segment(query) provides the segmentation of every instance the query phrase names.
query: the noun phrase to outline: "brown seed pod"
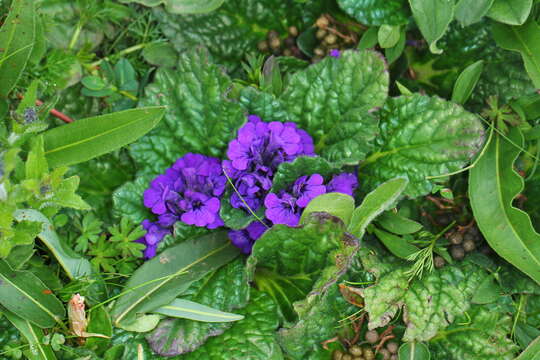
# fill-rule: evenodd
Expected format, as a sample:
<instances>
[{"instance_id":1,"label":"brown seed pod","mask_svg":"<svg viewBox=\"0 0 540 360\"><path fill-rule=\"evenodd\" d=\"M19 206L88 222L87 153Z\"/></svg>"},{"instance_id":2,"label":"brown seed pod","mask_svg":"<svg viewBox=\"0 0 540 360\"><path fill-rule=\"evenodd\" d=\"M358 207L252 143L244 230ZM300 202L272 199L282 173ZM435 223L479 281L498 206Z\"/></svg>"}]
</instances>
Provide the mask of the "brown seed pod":
<instances>
[{"instance_id":1,"label":"brown seed pod","mask_svg":"<svg viewBox=\"0 0 540 360\"><path fill-rule=\"evenodd\" d=\"M319 17L316 22L316 26L320 28L325 28L329 25L329 21L328 18L323 15L324 16Z\"/></svg>"},{"instance_id":2,"label":"brown seed pod","mask_svg":"<svg viewBox=\"0 0 540 360\"><path fill-rule=\"evenodd\" d=\"M283 56L292 56L293 54L291 50L289 49L284 49L283 52Z\"/></svg>"},{"instance_id":3,"label":"brown seed pod","mask_svg":"<svg viewBox=\"0 0 540 360\"><path fill-rule=\"evenodd\" d=\"M458 245L453 245L450 250L451 256L456 260L461 260L463 259L465 255L465 251L462 246Z\"/></svg>"},{"instance_id":4,"label":"brown seed pod","mask_svg":"<svg viewBox=\"0 0 540 360\"><path fill-rule=\"evenodd\" d=\"M454 245L458 245L462 243L463 241L463 235L460 233L458 232L456 232L452 234L449 239L452 244Z\"/></svg>"},{"instance_id":5,"label":"brown seed pod","mask_svg":"<svg viewBox=\"0 0 540 360\"><path fill-rule=\"evenodd\" d=\"M324 42L327 44L331 45L336 43L337 41L337 36L331 33L332 34L328 34L324 39Z\"/></svg>"},{"instance_id":6,"label":"brown seed pod","mask_svg":"<svg viewBox=\"0 0 540 360\"><path fill-rule=\"evenodd\" d=\"M471 252L475 250L476 246L475 242L472 240L469 239L464 241L462 246L466 253L467 252Z\"/></svg>"},{"instance_id":7,"label":"brown seed pod","mask_svg":"<svg viewBox=\"0 0 540 360\"><path fill-rule=\"evenodd\" d=\"M396 342L389 342L386 346L386 347L390 353L395 354L397 354L399 346Z\"/></svg>"},{"instance_id":8,"label":"brown seed pod","mask_svg":"<svg viewBox=\"0 0 540 360\"><path fill-rule=\"evenodd\" d=\"M323 29L318 29L320 30L317 30L316 34L316 38L319 40L321 40L327 35L327 31Z\"/></svg>"},{"instance_id":9,"label":"brown seed pod","mask_svg":"<svg viewBox=\"0 0 540 360\"><path fill-rule=\"evenodd\" d=\"M353 346L349 348L349 353L354 356L361 356L363 353L363 351L361 347L357 345L353 345Z\"/></svg>"},{"instance_id":10,"label":"brown seed pod","mask_svg":"<svg viewBox=\"0 0 540 360\"><path fill-rule=\"evenodd\" d=\"M370 348L365 348L364 351L364 358L367 360L373 360L375 359L375 355L372 349Z\"/></svg>"},{"instance_id":11,"label":"brown seed pod","mask_svg":"<svg viewBox=\"0 0 540 360\"><path fill-rule=\"evenodd\" d=\"M365 337L366 341L370 343L371 344L375 344L379 339L379 335L377 331L375 330L370 330L366 332Z\"/></svg>"},{"instance_id":12,"label":"brown seed pod","mask_svg":"<svg viewBox=\"0 0 540 360\"><path fill-rule=\"evenodd\" d=\"M353 360L353 357L349 354L345 354L344 356L343 354L342 360Z\"/></svg>"},{"instance_id":13,"label":"brown seed pod","mask_svg":"<svg viewBox=\"0 0 540 360\"><path fill-rule=\"evenodd\" d=\"M391 354L389 350L382 348L384 349L382 349L378 352L383 356L383 360L389 360L391 356Z\"/></svg>"},{"instance_id":14,"label":"brown seed pod","mask_svg":"<svg viewBox=\"0 0 540 360\"><path fill-rule=\"evenodd\" d=\"M435 256L433 260L435 268L442 268L445 264L446 263L444 259L440 256Z\"/></svg>"},{"instance_id":15,"label":"brown seed pod","mask_svg":"<svg viewBox=\"0 0 540 360\"><path fill-rule=\"evenodd\" d=\"M332 355L332 359L335 360L342 360L344 353L340 350L335 350Z\"/></svg>"},{"instance_id":16,"label":"brown seed pod","mask_svg":"<svg viewBox=\"0 0 540 360\"><path fill-rule=\"evenodd\" d=\"M258 43L257 46L259 50L259 51L263 52L267 52L269 49L269 45L267 41L263 40Z\"/></svg>"},{"instance_id":17,"label":"brown seed pod","mask_svg":"<svg viewBox=\"0 0 540 360\"><path fill-rule=\"evenodd\" d=\"M318 47L314 49L314 53L316 56L323 57L326 53L324 49L320 47Z\"/></svg>"},{"instance_id":18,"label":"brown seed pod","mask_svg":"<svg viewBox=\"0 0 540 360\"><path fill-rule=\"evenodd\" d=\"M279 34L278 32L274 30L270 30L267 34L268 41L269 40L273 40L271 39L279 38Z\"/></svg>"},{"instance_id":19,"label":"brown seed pod","mask_svg":"<svg viewBox=\"0 0 540 360\"><path fill-rule=\"evenodd\" d=\"M288 29L288 31L289 35L293 37L297 37L299 33L298 30L299 29L295 26L290 26Z\"/></svg>"}]
</instances>

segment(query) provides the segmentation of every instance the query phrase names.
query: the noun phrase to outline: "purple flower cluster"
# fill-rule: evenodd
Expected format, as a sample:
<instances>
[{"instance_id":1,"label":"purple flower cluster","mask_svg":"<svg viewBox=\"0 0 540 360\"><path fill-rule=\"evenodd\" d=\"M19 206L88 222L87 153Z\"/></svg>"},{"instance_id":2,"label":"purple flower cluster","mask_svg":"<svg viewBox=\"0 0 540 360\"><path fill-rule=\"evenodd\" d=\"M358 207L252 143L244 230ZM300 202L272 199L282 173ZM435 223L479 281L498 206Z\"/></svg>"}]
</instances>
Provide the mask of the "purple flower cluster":
<instances>
[{"instance_id":1,"label":"purple flower cluster","mask_svg":"<svg viewBox=\"0 0 540 360\"><path fill-rule=\"evenodd\" d=\"M162 174L158 176L150 183L150 187L144 192L144 205L152 211L158 218L157 222L153 223L146 219L143 223L143 227L147 230L147 234L138 241L148 245L144 256L149 258L155 255L156 246L166 235L171 233L171 228L178 220L190 225L214 229L224 225L219 213L220 207L220 199L224 192L227 180L222 171L221 163L219 159L198 154L188 153L178 160Z\"/></svg>"},{"instance_id":2,"label":"purple flower cluster","mask_svg":"<svg viewBox=\"0 0 540 360\"><path fill-rule=\"evenodd\" d=\"M319 174L314 174L310 176L302 176L295 181L293 185L289 189L280 191L279 194L269 193L266 197L264 203L266 208L265 217L274 224L282 224L290 226L297 226L303 210L314 197L331 192L338 192L350 195L352 196L354 191L358 185L357 179L355 175L351 173L343 173L335 176L325 185L323 177Z\"/></svg>"},{"instance_id":3,"label":"purple flower cluster","mask_svg":"<svg viewBox=\"0 0 540 360\"><path fill-rule=\"evenodd\" d=\"M300 156L315 156L312 138L304 130L297 128L296 124L292 123L271 122L265 123L257 115L250 115L246 124L239 129L237 138L229 143L227 154L229 160L224 160L223 165L225 171L232 180L237 191L232 194L230 199L232 207L255 211L263 205L264 198L272 186L272 179L280 163L291 161Z\"/></svg>"}]
</instances>

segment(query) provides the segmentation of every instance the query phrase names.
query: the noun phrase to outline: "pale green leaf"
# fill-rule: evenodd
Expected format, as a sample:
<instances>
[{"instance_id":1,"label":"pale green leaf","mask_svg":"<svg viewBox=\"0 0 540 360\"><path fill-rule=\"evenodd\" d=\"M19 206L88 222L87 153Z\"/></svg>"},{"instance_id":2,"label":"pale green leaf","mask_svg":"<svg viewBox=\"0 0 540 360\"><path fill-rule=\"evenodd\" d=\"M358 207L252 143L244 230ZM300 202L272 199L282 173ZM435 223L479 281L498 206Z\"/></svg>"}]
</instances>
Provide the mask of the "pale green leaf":
<instances>
[{"instance_id":1,"label":"pale green leaf","mask_svg":"<svg viewBox=\"0 0 540 360\"><path fill-rule=\"evenodd\" d=\"M437 42L444 34L453 18L455 8L455 4L454 0L409 0L413 15L422 34L429 44L431 52L437 54L442 53L442 50L437 47Z\"/></svg>"},{"instance_id":2,"label":"pale green leaf","mask_svg":"<svg viewBox=\"0 0 540 360\"><path fill-rule=\"evenodd\" d=\"M523 24L527 20L528 16L531 11L533 0L495 0L489 11L487 15L493 19L497 21L511 25L519 25Z\"/></svg>"},{"instance_id":3,"label":"pale green leaf","mask_svg":"<svg viewBox=\"0 0 540 360\"><path fill-rule=\"evenodd\" d=\"M452 101L459 104L465 104L465 103L471 95L482 73L484 64L483 60L480 60L466 67L460 74L454 85L454 88L452 94Z\"/></svg>"},{"instance_id":4,"label":"pale green leaf","mask_svg":"<svg viewBox=\"0 0 540 360\"><path fill-rule=\"evenodd\" d=\"M460 22L463 27L468 26L475 23L479 21L486 15L493 4L494 0L459 0L456 5L455 14L455 18Z\"/></svg>"},{"instance_id":5,"label":"pale green leaf","mask_svg":"<svg viewBox=\"0 0 540 360\"><path fill-rule=\"evenodd\" d=\"M206 322L231 322L240 320L245 318L241 315L225 312L191 301L179 298L174 300L169 304L152 311L152 312L170 317L181 318Z\"/></svg>"},{"instance_id":6,"label":"pale green leaf","mask_svg":"<svg viewBox=\"0 0 540 360\"><path fill-rule=\"evenodd\" d=\"M305 224L311 213L325 212L334 216L342 220L345 225L349 225L355 206L354 208L355 203L354 198L346 194L340 193L328 193L315 197L317 198L312 199L302 213L300 224Z\"/></svg>"}]
</instances>

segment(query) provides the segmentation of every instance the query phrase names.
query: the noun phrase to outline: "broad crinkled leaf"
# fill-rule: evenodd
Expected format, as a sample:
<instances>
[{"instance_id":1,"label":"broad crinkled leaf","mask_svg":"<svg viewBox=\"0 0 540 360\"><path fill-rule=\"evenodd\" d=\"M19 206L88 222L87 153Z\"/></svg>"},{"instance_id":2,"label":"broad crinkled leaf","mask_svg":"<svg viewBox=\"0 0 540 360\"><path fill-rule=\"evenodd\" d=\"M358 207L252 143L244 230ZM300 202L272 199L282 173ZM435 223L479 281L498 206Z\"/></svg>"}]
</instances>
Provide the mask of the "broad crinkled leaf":
<instances>
[{"instance_id":1,"label":"broad crinkled leaf","mask_svg":"<svg viewBox=\"0 0 540 360\"><path fill-rule=\"evenodd\" d=\"M229 312L243 307L247 304L249 289L243 259L238 259L220 269L211 273L204 278L192 284L182 298L196 302L222 311ZM230 323L213 323L171 318L163 320L154 331L146 336L146 338L154 352L164 356L171 356L191 352L198 348L210 337L219 335L234 324Z\"/></svg>"},{"instance_id":2,"label":"broad crinkled leaf","mask_svg":"<svg viewBox=\"0 0 540 360\"><path fill-rule=\"evenodd\" d=\"M377 26L385 24L390 25L402 25L407 24L410 11L406 0L387 0L383 1L373 0L338 0L339 6L348 14L364 25L371 26Z\"/></svg>"},{"instance_id":3,"label":"broad crinkled leaf","mask_svg":"<svg viewBox=\"0 0 540 360\"><path fill-rule=\"evenodd\" d=\"M467 311L467 315L462 315L456 318L453 324L439 334L429 345L432 354L432 358L436 359L457 360L510 360L515 358L517 347L507 335L511 332L512 324L512 318L506 314L504 310L492 305L474 305Z\"/></svg>"},{"instance_id":4,"label":"broad crinkled leaf","mask_svg":"<svg viewBox=\"0 0 540 360\"><path fill-rule=\"evenodd\" d=\"M400 176L407 176L410 182L404 193L412 198L431 192L434 183L426 177L446 174L462 169L480 149L484 141L484 129L478 117L466 111L460 106L436 97L430 97L416 94L411 96L405 96L389 99L381 112L380 133L376 140L378 149L366 161L359 170L359 181L362 187L372 189L383 181Z\"/></svg>"},{"instance_id":5,"label":"broad crinkled leaf","mask_svg":"<svg viewBox=\"0 0 540 360\"><path fill-rule=\"evenodd\" d=\"M208 14L192 15L178 15L170 14L161 9L156 9L154 12L166 37L170 39L178 52L182 52L193 47L201 44L208 47L212 54L224 62L238 66L237 62L245 57L245 53L256 50L257 41L264 40L269 29L285 33L288 26L294 25L300 27L311 25L314 20L321 12L321 5L309 3L305 5L292 0L239 0L237 1L227 1L218 9Z\"/></svg>"},{"instance_id":6,"label":"broad crinkled leaf","mask_svg":"<svg viewBox=\"0 0 540 360\"><path fill-rule=\"evenodd\" d=\"M143 192L147 189L152 178L151 176L140 176L132 182L127 182L116 190L113 194L114 214L119 217L126 217L135 223L139 223L151 216L150 211L143 205Z\"/></svg>"},{"instance_id":7,"label":"broad crinkled leaf","mask_svg":"<svg viewBox=\"0 0 540 360\"><path fill-rule=\"evenodd\" d=\"M335 271L334 266L342 267L347 258L356 249L357 243L353 237L345 233L342 221L330 215L321 213L314 213L307 219L305 226L294 228L282 225L275 225L262 236L254 245L252 254L248 260L248 272L253 276L258 289L270 293L277 301L282 311L287 319L294 319L293 306L294 302L305 298L312 289L316 281L329 271Z\"/></svg>"},{"instance_id":8,"label":"broad crinkled leaf","mask_svg":"<svg viewBox=\"0 0 540 360\"><path fill-rule=\"evenodd\" d=\"M276 173L273 179L273 184L272 191L276 193L293 185L298 178L305 175L320 174L327 181L331 180L329 177L340 170L323 158L319 157L301 156L291 162L287 162L280 164Z\"/></svg>"},{"instance_id":9,"label":"broad crinkled leaf","mask_svg":"<svg viewBox=\"0 0 540 360\"><path fill-rule=\"evenodd\" d=\"M210 338L201 348L180 358L183 360L229 360L233 359L238 360L279 360L284 359L279 346L275 339L275 333L279 324L279 320L277 307L271 297L264 293L252 290L250 296L250 303L243 309L236 312L246 317L243 320L233 323L232 327L219 336Z\"/></svg>"},{"instance_id":10,"label":"broad crinkled leaf","mask_svg":"<svg viewBox=\"0 0 540 360\"><path fill-rule=\"evenodd\" d=\"M327 57L320 62L294 74L281 98L290 114L290 118L313 137L317 153L330 161L342 164L355 164L364 159L367 153L373 149L373 141L377 133L377 119L369 113L383 105L387 97L389 78L384 60L378 53L371 51L344 51L339 58Z\"/></svg>"},{"instance_id":11,"label":"broad crinkled leaf","mask_svg":"<svg viewBox=\"0 0 540 360\"><path fill-rule=\"evenodd\" d=\"M227 99L227 94L232 82L219 66L213 64L207 51L201 47L183 53L176 70L160 69L156 75L154 82L146 88L146 95L142 103L156 104L167 106L167 111L161 124L146 136L131 146L131 153L143 173L160 173L186 152L193 152L211 156L222 157L230 139L235 138L236 130L244 123L245 119L241 106Z\"/></svg>"},{"instance_id":12,"label":"broad crinkled leaf","mask_svg":"<svg viewBox=\"0 0 540 360\"><path fill-rule=\"evenodd\" d=\"M282 102L273 95L265 92L260 91L252 87L245 87L240 94L240 103L248 113L258 115L264 122L276 121L285 122L289 121L289 116Z\"/></svg>"},{"instance_id":13,"label":"broad crinkled leaf","mask_svg":"<svg viewBox=\"0 0 540 360\"><path fill-rule=\"evenodd\" d=\"M403 307L403 319L407 327L403 339L405 341L426 341L432 338L441 330L447 327L458 316L464 313L470 307L470 300L478 287L488 274L477 266L465 260L458 265L448 265L424 276L420 279L414 279L410 284L408 281L407 266L388 263L380 263L370 264L370 258L365 259L362 252L360 257L366 269L371 270L378 269L380 275L376 284L361 291L365 302L365 309L370 317L369 328L373 329L387 325L397 313L399 309Z\"/></svg>"}]
</instances>

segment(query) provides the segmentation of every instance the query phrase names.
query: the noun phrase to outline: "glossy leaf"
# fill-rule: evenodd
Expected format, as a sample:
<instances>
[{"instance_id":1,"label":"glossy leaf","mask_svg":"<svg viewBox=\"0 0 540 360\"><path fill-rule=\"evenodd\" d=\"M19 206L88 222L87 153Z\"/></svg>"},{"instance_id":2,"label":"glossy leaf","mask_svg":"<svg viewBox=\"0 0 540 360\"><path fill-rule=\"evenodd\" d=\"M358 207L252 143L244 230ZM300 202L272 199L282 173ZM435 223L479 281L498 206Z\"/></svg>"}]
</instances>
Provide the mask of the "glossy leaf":
<instances>
[{"instance_id":1,"label":"glossy leaf","mask_svg":"<svg viewBox=\"0 0 540 360\"><path fill-rule=\"evenodd\" d=\"M386 230L399 235L411 234L421 230L423 226L419 223L395 213L391 211L387 211L380 215L377 219L377 224L384 228Z\"/></svg>"},{"instance_id":2,"label":"glossy leaf","mask_svg":"<svg viewBox=\"0 0 540 360\"><path fill-rule=\"evenodd\" d=\"M482 59L466 67L460 74L454 85L452 96L452 101L459 104L465 104L468 99L471 95L482 73L484 63Z\"/></svg>"},{"instance_id":3,"label":"glossy leaf","mask_svg":"<svg viewBox=\"0 0 540 360\"><path fill-rule=\"evenodd\" d=\"M540 337L538 337L531 343L529 345L515 360L539 360L540 358Z\"/></svg>"},{"instance_id":4,"label":"glossy leaf","mask_svg":"<svg viewBox=\"0 0 540 360\"><path fill-rule=\"evenodd\" d=\"M414 18L422 34L429 44L430 50L432 53L439 54L443 51L437 47L437 42L444 34L453 18L455 7L455 2L452 0L409 0L409 1Z\"/></svg>"},{"instance_id":5,"label":"glossy leaf","mask_svg":"<svg viewBox=\"0 0 540 360\"><path fill-rule=\"evenodd\" d=\"M400 36L400 27L398 26L382 25L378 31L378 42L381 48L390 48L394 46L398 43Z\"/></svg>"},{"instance_id":6,"label":"glossy leaf","mask_svg":"<svg viewBox=\"0 0 540 360\"><path fill-rule=\"evenodd\" d=\"M527 213L513 206L513 200L523 190L524 184L522 177L513 169L514 163L520 152L518 146L523 146L523 137L518 129L514 128L507 137L514 143L511 143L498 135L493 137L486 151L474 168L470 170L469 185L469 196L474 215L479 228L492 249L513 265L528 275L538 283L540 283L540 235L535 230Z\"/></svg>"},{"instance_id":7,"label":"glossy leaf","mask_svg":"<svg viewBox=\"0 0 540 360\"><path fill-rule=\"evenodd\" d=\"M533 0L495 0L489 11L487 15L493 19L500 22L512 25L519 25L523 24L527 20L528 16L531 11Z\"/></svg>"},{"instance_id":8,"label":"glossy leaf","mask_svg":"<svg viewBox=\"0 0 540 360\"><path fill-rule=\"evenodd\" d=\"M233 323L231 328L219 336L211 338L201 347L195 351L182 356L187 360L205 360L209 359L216 360L244 359L255 360L275 360L284 359L279 346L275 339L275 333L280 323L276 304L272 300L266 293L259 292L252 290L250 298L252 298L248 306L237 313L246 317L243 320Z\"/></svg>"},{"instance_id":9,"label":"glossy leaf","mask_svg":"<svg viewBox=\"0 0 540 360\"><path fill-rule=\"evenodd\" d=\"M65 317L65 310L63 305L56 297L36 276L29 272L13 270L4 260L0 260L0 304L7 308L8 310L42 328L50 328Z\"/></svg>"},{"instance_id":10,"label":"glossy leaf","mask_svg":"<svg viewBox=\"0 0 540 360\"><path fill-rule=\"evenodd\" d=\"M11 9L0 30L0 98L5 98L16 84L24 69L32 53L36 34L36 23L35 4L33 0L13 0L11 4Z\"/></svg>"},{"instance_id":11,"label":"glossy leaf","mask_svg":"<svg viewBox=\"0 0 540 360\"><path fill-rule=\"evenodd\" d=\"M494 0L459 0L456 5L455 12L455 18L460 22L463 27L468 26L475 23L479 21L486 15L493 4Z\"/></svg>"},{"instance_id":12,"label":"glossy leaf","mask_svg":"<svg viewBox=\"0 0 540 360\"><path fill-rule=\"evenodd\" d=\"M429 193L433 187L433 182L426 177L446 174L460 169L469 162L481 148L484 141L484 129L479 119L459 106L436 97L429 97L415 94L410 96L403 96L389 99L381 112L380 134L377 138L378 151L372 154L359 169L359 181L363 186L372 189L383 181L399 176L407 176L410 183L404 193L412 198Z\"/></svg>"},{"instance_id":13,"label":"glossy leaf","mask_svg":"<svg viewBox=\"0 0 540 360\"><path fill-rule=\"evenodd\" d=\"M224 312L195 302L183 299L176 299L169 304L161 307L153 311L155 313L171 317L180 318L206 322L231 322L243 319L243 316L231 313Z\"/></svg>"},{"instance_id":14,"label":"glossy leaf","mask_svg":"<svg viewBox=\"0 0 540 360\"><path fill-rule=\"evenodd\" d=\"M260 91L252 87L245 87L241 92L239 101L248 114L255 114L257 115L266 122L276 121L285 122L289 121L289 115L287 112L283 103L273 95L265 92Z\"/></svg>"},{"instance_id":15,"label":"glossy leaf","mask_svg":"<svg viewBox=\"0 0 540 360\"><path fill-rule=\"evenodd\" d=\"M102 306L99 306L88 313L88 326L86 330L88 333L101 334L110 337L112 336L113 332L112 324L110 316L106 308ZM99 354L105 353L110 346L110 339L98 337L89 337L86 341L85 347Z\"/></svg>"},{"instance_id":16,"label":"glossy leaf","mask_svg":"<svg viewBox=\"0 0 540 360\"><path fill-rule=\"evenodd\" d=\"M150 181L154 178L151 176L140 176L132 182L128 182L117 189L113 194L114 212L117 216L122 217L124 216L128 218L134 223L140 223L145 219L150 218L151 214L148 208L145 207L143 203L143 192L149 187Z\"/></svg>"},{"instance_id":17,"label":"glossy leaf","mask_svg":"<svg viewBox=\"0 0 540 360\"><path fill-rule=\"evenodd\" d=\"M415 246L409 243L405 237L401 237L384 231L376 228L374 228L373 232L377 237L393 255L406 260L411 255L420 250Z\"/></svg>"},{"instance_id":18,"label":"glossy leaf","mask_svg":"<svg viewBox=\"0 0 540 360\"><path fill-rule=\"evenodd\" d=\"M212 234L185 241L164 251L159 255L143 264L132 276L128 281L125 288L131 290L117 300L111 312L114 325L123 324L127 325L135 320L138 314L145 314L169 303L188 289L190 284L235 258L239 253L238 249L231 245L227 236L226 232L214 232Z\"/></svg>"},{"instance_id":19,"label":"glossy leaf","mask_svg":"<svg viewBox=\"0 0 540 360\"><path fill-rule=\"evenodd\" d=\"M499 46L505 49L519 52L525 64L525 67L536 88L540 88L540 27L533 18L522 26L513 26L501 24L494 24L492 29L494 38Z\"/></svg>"},{"instance_id":20,"label":"glossy leaf","mask_svg":"<svg viewBox=\"0 0 540 360\"><path fill-rule=\"evenodd\" d=\"M358 49L361 50L365 50L373 48L377 45L378 41L378 28L376 27L370 27L363 33L358 45Z\"/></svg>"},{"instance_id":21,"label":"glossy leaf","mask_svg":"<svg viewBox=\"0 0 540 360\"><path fill-rule=\"evenodd\" d=\"M404 178L395 178L384 183L365 196L360 206L356 208L352 215L351 222L348 227L348 231L360 240L362 238L368 225L380 214L391 206L399 197L408 185L408 180Z\"/></svg>"},{"instance_id":22,"label":"glossy leaf","mask_svg":"<svg viewBox=\"0 0 540 360\"><path fill-rule=\"evenodd\" d=\"M376 26L385 24L392 25L401 25L407 23L410 11L409 11L406 0L387 0L383 2L376 0L338 0L338 3L341 9L361 23L368 26Z\"/></svg>"},{"instance_id":23,"label":"glossy leaf","mask_svg":"<svg viewBox=\"0 0 540 360\"><path fill-rule=\"evenodd\" d=\"M15 212L15 218L19 221L33 221L41 224L41 232L37 235L51 252L62 267L70 279L77 279L88 276L93 272L89 261L82 257L66 246L64 244L54 230L54 227L46 216L36 210L30 209L20 209Z\"/></svg>"},{"instance_id":24,"label":"glossy leaf","mask_svg":"<svg viewBox=\"0 0 540 360\"><path fill-rule=\"evenodd\" d=\"M51 167L70 165L85 161L117 149L134 141L152 129L161 119L166 111L163 107L148 107L128 110L79 120L73 123L57 127L43 133L45 146L45 155Z\"/></svg>"},{"instance_id":25,"label":"glossy leaf","mask_svg":"<svg viewBox=\"0 0 540 360\"><path fill-rule=\"evenodd\" d=\"M399 37L398 41L393 47L385 49L385 56L387 60L388 63L390 64L394 63L397 59L399 59L405 48L406 42L406 31L403 27L403 29L401 29L399 33ZM396 84L397 86L397 81Z\"/></svg>"},{"instance_id":26,"label":"glossy leaf","mask_svg":"<svg viewBox=\"0 0 540 360\"><path fill-rule=\"evenodd\" d=\"M42 329L32 323L31 322L20 317L6 309L0 307L0 311L13 325L29 343L29 349L25 353L25 354L29 360L56 360L55 354L50 345L45 345L42 340L44 336Z\"/></svg>"},{"instance_id":27,"label":"glossy leaf","mask_svg":"<svg viewBox=\"0 0 540 360\"><path fill-rule=\"evenodd\" d=\"M389 79L385 63L378 54L372 51L344 51L339 58L327 57L320 62L294 74L281 98L289 113L291 121L295 122L313 137L317 153L328 160L340 164L355 164L365 158L366 154L373 149L373 141L377 132L377 120L369 113L383 104L387 96Z\"/></svg>"},{"instance_id":28,"label":"glossy leaf","mask_svg":"<svg viewBox=\"0 0 540 360\"><path fill-rule=\"evenodd\" d=\"M163 4L168 12L175 14L197 14L210 12L218 8L222 5L225 0L153 0L121 0L121 2L126 3L138 3L143 5L152 7L157 6Z\"/></svg>"},{"instance_id":29,"label":"glossy leaf","mask_svg":"<svg viewBox=\"0 0 540 360\"><path fill-rule=\"evenodd\" d=\"M290 162L285 162L279 165L278 169L273 179L272 189L271 191L276 193L293 185L298 178L305 175L320 174L326 181L339 170L338 168L323 158L319 157L301 156Z\"/></svg>"},{"instance_id":30,"label":"glossy leaf","mask_svg":"<svg viewBox=\"0 0 540 360\"><path fill-rule=\"evenodd\" d=\"M354 198L346 194L335 192L337 193L328 193L318 196L310 201L302 213L300 224L306 223L312 213L325 212L342 220L346 226L350 223L355 206Z\"/></svg>"},{"instance_id":31,"label":"glossy leaf","mask_svg":"<svg viewBox=\"0 0 540 360\"><path fill-rule=\"evenodd\" d=\"M425 344L421 343L417 343L411 342L413 343L405 343L401 345L398 352L399 360L431 360L431 355L429 349Z\"/></svg>"},{"instance_id":32,"label":"glossy leaf","mask_svg":"<svg viewBox=\"0 0 540 360\"><path fill-rule=\"evenodd\" d=\"M225 312L237 312L247 305L250 287L248 283L244 259L239 258L204 277L191 285L182 298ZM202 346L209 338L220 335L233 324L229 322L204 322L185 319L171 319L163 319L156 329L147 335L146 338L154 352L164 356L169 356L183 354L191 352Z\"/></svg>"}]
</instances>

